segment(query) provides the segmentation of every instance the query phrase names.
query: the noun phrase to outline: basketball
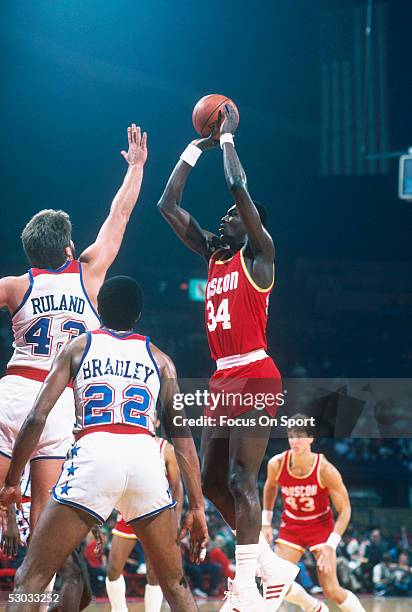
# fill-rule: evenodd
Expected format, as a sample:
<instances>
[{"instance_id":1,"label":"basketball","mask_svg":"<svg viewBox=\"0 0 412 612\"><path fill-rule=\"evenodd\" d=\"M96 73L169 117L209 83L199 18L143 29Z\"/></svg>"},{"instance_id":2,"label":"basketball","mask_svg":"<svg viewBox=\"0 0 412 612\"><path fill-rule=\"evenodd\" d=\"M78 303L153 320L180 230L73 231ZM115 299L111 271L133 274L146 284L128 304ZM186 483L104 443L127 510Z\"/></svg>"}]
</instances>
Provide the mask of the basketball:
<instances>
[{"instance_id":1,"label":"basketball","mask_svg":"<svg viewBox=\"0 0 412 612\"><path fill-rule=\"evenodd\" d=\"M239 112L234 102L229 98L223 95L217 94L211 94L203 97L197 102L193 110L192 117L193 125L198 134L204 137L209 136L213 125L218 119L219 110L223 113L225 104L231 104L235 111L238 123L239 121ZM219 137L219 132L216 136Z\"/></svg>"}]
</instances>

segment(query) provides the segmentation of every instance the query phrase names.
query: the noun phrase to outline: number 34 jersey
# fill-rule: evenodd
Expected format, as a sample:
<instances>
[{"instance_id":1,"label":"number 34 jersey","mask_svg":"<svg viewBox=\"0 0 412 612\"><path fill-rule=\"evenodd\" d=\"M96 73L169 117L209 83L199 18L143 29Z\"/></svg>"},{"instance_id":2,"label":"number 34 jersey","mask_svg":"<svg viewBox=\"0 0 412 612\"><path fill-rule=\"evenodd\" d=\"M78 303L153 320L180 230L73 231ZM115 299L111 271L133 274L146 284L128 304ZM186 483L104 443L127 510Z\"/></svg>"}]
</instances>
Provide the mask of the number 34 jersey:
<instances>
[{"instance_id":1,"label":"number 34 jersey","mask_svg":"<svg viewBox=\"0 0 412 612\"><path fill-rule=\"evenodd\" d=\"M210 260L205 300L205 311L207 335L212 358L216 360L235 355L242 355L258 349L267 349L266 334L268 298L274 282L266 289L259 287L252 279L247 269L243 254L243 248L234 255L229 260L219 259L225 252L221 250L213 255Z\"/></svg>"},{"instance_id":2,"label":"number 34 jersey","mask_svg":"<svg viewBox=\"0 0 412 612\"><path fill-rule=\"evenodd\" d=\"M133 333L125 334L114 332L101 328L87 333L87 343L77 372L73 379L73 386L76 412L74 433L77 439L90 432L101 431L123 433L133 433L154 434L154 428L156 404L160 389L160 375L150 349L150 341L148 337Z\"/></svg>"},{"instance_id":3,"label":"number 34 jersey","mask_svg":"<svg viewBox=\"0 0 412 612\"><path fill-rule=\"evenodd\" d=\"M14 353L8 365L8 374L29 375L33 368L47 373L50 369L56 353L69 338L77 336L89 329L93 329L99 326L99 319L85 291L82 278L81 262L68 260L62 267L56 270L37 269L33 268L29 270L30 286L19 307L12 316L14 340Z\"/></svg>"}]
</instances>

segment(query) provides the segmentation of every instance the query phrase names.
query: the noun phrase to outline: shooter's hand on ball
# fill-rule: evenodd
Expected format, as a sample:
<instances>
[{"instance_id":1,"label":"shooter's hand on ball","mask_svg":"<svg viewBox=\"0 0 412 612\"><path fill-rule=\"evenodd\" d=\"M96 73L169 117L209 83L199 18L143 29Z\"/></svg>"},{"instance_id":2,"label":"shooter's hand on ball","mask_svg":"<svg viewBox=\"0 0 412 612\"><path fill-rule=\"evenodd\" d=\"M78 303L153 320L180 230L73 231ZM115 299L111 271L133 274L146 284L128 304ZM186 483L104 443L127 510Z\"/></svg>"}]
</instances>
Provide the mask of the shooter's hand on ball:
<instances>
[{"instance_id":1,"label":"shooter's hand on ball","mask_svg":"<svg viewBox=\"0 0 412 612\"><path fill-rule=\"evenodd\" d=\"M235 134L238 126L238 118L232 105L226 104L224 107L224 114L223 121L220 128L220 135L227 134L225 133Z\"/></svg>"},{"instance_id":2,"label":"shooter's hand on ball","mask_svg":"<svg viewBox=\"0 0 412 612\"><path fill-rule=\"evenodd\" d=\"M195 145L203 151L218 147L219 143L219 140L216 140L216 135L219 131L220 121L215 124L215 125L211 133L208 137L193 140L191 144Z\"/></svg>"},{"instance_id":3,"label":"shooter's hand on ball","mask_svg":"<svg viewBox=\"0 0 412 612\"><path fill-rule=\"evenodd\" d=\"M21 493L20 486L18 485L16 486L3 486L0 491L0 524L2 531L6 531L8 524L8 516L9 508L14 502L18 508L21 508Z\"/></svg>"},{"instance_id":4,"label":"shooter's hand on ball","mask_svg":"<svg viewBox=\"0 0 412 612\"><path fill-rule=\"evenodd\" d=\"M189 531L190 535L190 561L198 564L205 559L202 556L202 550L205 549L208 543L208 532L205 514L203 509L193 509L188 511L183 520L183 524L179 534L178 540L181 541Z\"/></svg>"},{"instance_id":5,"label":"shooter's hand on ball","mask_svg":"<svg viewBox=\"0 0 412 612\"><path fill-rule=\"evenodd\" d=\"M325 544L321 548L317 560L317 564L318 568L321 572L328 573L332 572L333 568L335 565L335 559L336 553L329 545Z\"/></svg>"},{"instance_id":6,"label":"shooter's hand on ball","mask_svg":"<svg viewBox=\"0 0 412 612\"><path fill-rule=\"evenodd\" d=\"M127 162L129 166L139 166L143 167L147 159L147 133L145 132L141 135L141 128L135 124L133 124L127 129L128 137L128 143L129 147L127 152L123 150L121 154Z\"/></svg>"}]
</instances>

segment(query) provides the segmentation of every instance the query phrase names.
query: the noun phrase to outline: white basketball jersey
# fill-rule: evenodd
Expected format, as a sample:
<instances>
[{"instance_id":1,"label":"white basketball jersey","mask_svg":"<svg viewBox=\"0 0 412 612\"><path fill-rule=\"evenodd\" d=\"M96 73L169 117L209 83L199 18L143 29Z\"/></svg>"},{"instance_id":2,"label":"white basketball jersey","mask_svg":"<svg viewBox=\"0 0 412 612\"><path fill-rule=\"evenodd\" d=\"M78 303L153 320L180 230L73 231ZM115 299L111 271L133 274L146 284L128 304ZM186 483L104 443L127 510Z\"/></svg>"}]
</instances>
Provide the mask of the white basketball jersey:
<instances>
[{"instance_id":1,"label":"white basketball jersey","mask_svg":"<svg viewBox=\"0 0 412 612\"><path fill-rule=\"evenodd\" d=\"M83 287L81 262L68 260L59 270L47 270L33 268L29 270L30 286L21 304L12 316L12 323L14 338L14 353L8 365L8 373L19 372L24 375L24 368L49 371L55 356L60 347L70 338L81 334L89 329L94 329L99 326L99 319Z\"/></svg>"},{"instance_id":2,"label":"white basketball jersey","mask_svg":"<svg viewBox=\"0 0 412 612\"><path fill-rule=\"evenodd\" d=\"M76 414L74 434L84 435L88 431L106 431L154 434L154 426L156 418L156 405L160 387L160 378L157 365L150 351L150 341L148 337L133 333L127 334L112 333L104 329L87 332L88 338L85 350L77 373L73 380Z\"/></svg>"}]
</instances>

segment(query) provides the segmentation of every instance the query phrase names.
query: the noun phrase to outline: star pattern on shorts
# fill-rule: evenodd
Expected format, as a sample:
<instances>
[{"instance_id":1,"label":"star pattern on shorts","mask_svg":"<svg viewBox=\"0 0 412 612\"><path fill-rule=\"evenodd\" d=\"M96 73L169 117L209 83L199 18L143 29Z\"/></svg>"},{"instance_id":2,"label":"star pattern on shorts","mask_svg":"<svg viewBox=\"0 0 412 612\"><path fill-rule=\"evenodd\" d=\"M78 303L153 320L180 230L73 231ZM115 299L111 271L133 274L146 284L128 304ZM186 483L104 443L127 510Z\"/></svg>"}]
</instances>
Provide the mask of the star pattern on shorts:
<instances>
[{"instance_id":1,"label":"star pattern on shorts","mask_svg":"<svg viewBox=\"0 0 412 612\"><path fill-rule=\"evenodd\" d=\"M76 470L80 468L76 467L74 467L73 462L69 468L66 468L69 476L73 476Z\"/></svg>"},{"instance_id":2,"label":"star pattern on shorts","mask_svg":"<svg viewBox=\"0 0 412 612\"><path fill-rule=\"evenodd\" d=\"M61 494L65 494L68 495L68 492L70 488L73 488L67 484L69 483L65 483L61 488Z\"/></svg>"},{"instance_id":3,"label":"star pattern on shorts","mask_svg":"<svg viewBox=\"0 0 412 612\"><path fill-rule=\"evenodd\" d=\"M77 446L77 443L72 447L71 452L71 458L77 457L78 456L78 452L80 449L81 448Z\"/></svg>"}]
</instances>

